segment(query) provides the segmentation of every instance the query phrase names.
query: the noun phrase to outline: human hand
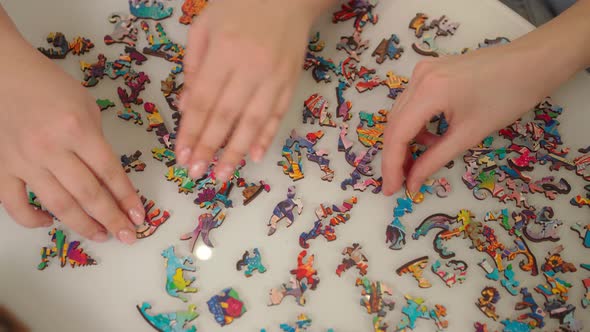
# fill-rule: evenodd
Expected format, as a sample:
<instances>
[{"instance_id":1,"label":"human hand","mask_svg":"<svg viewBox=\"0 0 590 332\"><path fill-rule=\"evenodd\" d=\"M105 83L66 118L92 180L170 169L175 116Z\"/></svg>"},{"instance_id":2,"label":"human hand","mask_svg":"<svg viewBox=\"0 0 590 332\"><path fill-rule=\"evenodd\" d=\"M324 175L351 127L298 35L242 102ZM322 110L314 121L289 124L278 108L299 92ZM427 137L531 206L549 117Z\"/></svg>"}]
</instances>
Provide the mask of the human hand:
<instances>
[{"instance_id":1,"label":"human hand","mask_svg":"<svg viewBox=\"0 0 590 332\"><path fill-rule=\"evenodd\" d=\"M458 56L451 56L422 61L415 68L409 86L396 102L392 110L388 115L388 124L385 130L382 170L384 180L383 191L385 195L391 195L400 189L405 177L407 187L410 192L417 192L424 181L444 165L465 150L478 144L493 131L500 129L513 122L545 97L571 74L565 69L558 73L549 66L543 66L543 62L550 58L545 51L533 49L526 41L502 46L482 49ZM448 130L442 137L426 132L425 126L433 116L443 112L449 124ZM415 161L412 161L407 146L414 138L418 143L428 146L427 151Z\"/></svg>"},{"instance_id":2,"label":"human hand","mask_svg":"<svg viewBox=\"0 0 590 332\"><path fill-rule=\"evenodd\" d=\"M25 184L38 196L43 205L62 222L84 237L101 242L107 240L107 231L113 234L122 242L129 244L135 242L135 230L130 220L139 225L144 221L144 208L132 185L103 135L101 130L100 113L91 95L76 81L20 38L10 38L6 41L11 45L0 50L0 87L3 95L0 101L0 132L3 138L0 142L0 201L10 216L18 223L26 227L44 227L52 225L52 218L46 213L34 209L28 203Z\"/></svg>"},{"instance_id":3,"label":"human hand","mask_svg":"<svg viewBox=\"0 0 590 332\"><path fill-rule=\"evenodd\" d=\"M176 155L179 163L189 167L190 177L198 178L203 175L218 149L228 140L216 168L216 178L222 182L230 177L235 167L249 150L253 161L260 161L271 143L283 115L287 110L303 63L309 30L321 3L330 3L334 0L269 1L217 0L211 3L191 28L185 61L185 87L180 106L183 116L176 145Z\"/></svg>"}]
</instances>

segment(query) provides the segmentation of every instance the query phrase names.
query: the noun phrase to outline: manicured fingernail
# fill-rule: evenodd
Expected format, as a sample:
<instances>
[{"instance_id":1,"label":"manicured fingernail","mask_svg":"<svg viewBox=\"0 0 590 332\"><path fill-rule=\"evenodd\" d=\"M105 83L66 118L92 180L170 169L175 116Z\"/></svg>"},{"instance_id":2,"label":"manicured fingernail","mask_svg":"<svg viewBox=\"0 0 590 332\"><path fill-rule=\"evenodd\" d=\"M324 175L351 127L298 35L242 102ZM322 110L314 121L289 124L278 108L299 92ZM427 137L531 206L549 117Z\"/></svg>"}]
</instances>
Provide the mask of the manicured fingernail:
<instances>
[{"instance_id":1,"label":"manicured fingernail","mask_svg":"<svg viewBox=\"0 0 590 332\"><path fill-rule=\"evenodd\" d=\"M216 179L220 181L221 182L226 182L229 178L233 169L231 166L226 165L222 165L216 169Z\"/></svg>"},{"instance_id":2,"label":"manicured fingernail","mask_svg":"<svg viewBox=\"0 0 590 332\"><path fill-rule=\"evenodd\" d=\"M188 163L190 156L191 151L189 147L185 148L180 149L180 150L177 156L177 160L179 164L184 166L185 165Z\"/></svg>"},{"instance_id":3,"label":"manicured fingernail","mask_svg":"<svg viewBox=\"0 0 590 332\"><path fill-rule=\"evenodd\" d=\"M252 160L257 163L261 161L262 161L264 153L264 149L260 147L257 147L252 150L251 157Z\"/></svg>"},{"instance_id":4,"label":"manicured fingernail","mask_svg":"<svg viewBox=\"0 0 590 332\"><path fill-rule=\"evenodd\" d=\"M207 164L205 161L198 161L191 166L189 174L192 178L197 179L201 177L202 177L206 170Z\"/></svg>"},{"instance_id":5,"label":"manicured fingernail","mask_svg":"<svg viewBox=\"0 0 590 332\"><path fill-rule=\"evenodd\" d=\"M123 229L119 231L117 236L119 240L123 243L130 245L134 243L136 240L136 233L128 229Z\"/></svg>"},{"instance_id":6,"label":"manicured fingernail","mask_svg":"<svg viewBox=\"0 0 590 332\"><path fill-rule=\"evenodd\" d=\"M92 242L93 241L98 242L104 242L108 240L108 237L106 233L101 231L100 231L96 233L91 237Z\"/></svg>"},{"instance_id":7,"label":"manicured fingernail","mask_svg":"<svg viewBox=\"0 0 590 332\"><path fill-rule=\"evenodd\" d=\"M145 216L145 212L143 206L139 207L133 208L128 211L128 215L131 220L134 224L139 225L143 224Z\"/></svg>"}]
</instances>

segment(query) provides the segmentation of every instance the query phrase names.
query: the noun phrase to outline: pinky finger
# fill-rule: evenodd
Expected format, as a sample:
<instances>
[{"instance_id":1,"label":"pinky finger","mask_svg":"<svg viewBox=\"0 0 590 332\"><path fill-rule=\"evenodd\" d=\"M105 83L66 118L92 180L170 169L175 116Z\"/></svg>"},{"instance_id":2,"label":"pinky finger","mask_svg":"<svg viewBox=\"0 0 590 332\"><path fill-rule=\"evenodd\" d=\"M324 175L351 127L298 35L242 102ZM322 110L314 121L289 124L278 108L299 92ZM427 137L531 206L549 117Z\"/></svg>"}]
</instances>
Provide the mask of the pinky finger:
<instances>
[{"instance_id":1,"label":"pinky finger","mask_svg":"<svg viewBox=\"0 0 590 332\"><path fill-rule=\"evenodd\" d=\"M27 228L50 227L53 223L52 217L47 213L36 209L29 204L25 187L25 183L21 180L15 177L7 176L9 177L3 177L0 180L2 184L2 192L0 192L0 199L7 213L19 224Z\"/></svg>"},{"instance_id":2,"label":"pinky finger","mask_svg":"<svg viewBox=\"0 0 590 332\"><path fill-rule=\"evenodd\" d=\"M263 158L272 143L275 136L280 126L281 119L288 109L293 92L293 87L288 87L281 93L274 110L271 114L266 124L262 129L261 134L258 140L252 147L250 153L252 160L259 163Z\"/></svg>"}]
</instances>

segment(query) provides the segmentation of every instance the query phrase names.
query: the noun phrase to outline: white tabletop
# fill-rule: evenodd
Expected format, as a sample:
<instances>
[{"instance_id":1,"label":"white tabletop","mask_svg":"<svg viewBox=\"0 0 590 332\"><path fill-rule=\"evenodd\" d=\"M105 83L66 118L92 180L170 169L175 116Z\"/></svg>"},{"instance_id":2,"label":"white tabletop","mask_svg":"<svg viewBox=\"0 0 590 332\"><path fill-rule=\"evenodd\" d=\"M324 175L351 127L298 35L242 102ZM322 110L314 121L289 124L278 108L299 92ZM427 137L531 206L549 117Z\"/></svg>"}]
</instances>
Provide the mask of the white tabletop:
<instances>
[{"instance_id":1,"label":"white tabletop","mask_svg":"<svg viewBox=\"0 0 590 332\"><path fill-rule=\"evenodd\" d=\"M207 308L206 301L225 287L234 287L247 305L247 313L223 330L230 331L277 331L280 323L293 322L299 313L307 313L314 321L313 332L333 328L337 331L371 331L371 318L359 304L360 289L354 286L357 271L349 270L340 279L334 273L341 259L340 251L354 242L362 244L369 258L369 279L383 281L393 287L397 307L385 318L391 327L400 321L404 294L424 297L429 305L440 303L448 308L449 331L471 331L475 321L487 322L492 329L500 327L481 313L474 304L485 284L499 288L502 298L497 306L501 318L515 318L514 305L521 297L511 297L497 282L487 280L477 264L485 255L469 249L466 240L457 239L450 242L458 257L469 264L467 281L450 289L428 269L424 274L435 286L421 290L410 275L397 276L394 270L407 261L427 254L432 262L439 256L432 249L432 236L415 241L410 239L402 251L391 251L385 244L385 229L391 220L394 201L401 193L389 198L365 192L342 191L339 185L352 169L337 150L338 128L322 128L327 135L316 146L329 150L336 177L332 183L321 181L318 167L304 159L306 177L295 184L305 206L302 214L288 230L282 224L274 236L267 237L267 222L276 203L285 198L287 187L293 184L277 166L283 142L293 127L301 133L318 130L320 126L301 124L302 101L315 91L328 98L333 112L336 104L334 84L316 84L308 71L302 76L295 98L269 153L261 165L248 164L242 172L250 180L263 179L273 187L270 193L263 193L248 206L231 209L224 224L210 234L215 245L210 261L196 261L198 293L189 296L201 315L194 323L200 331L220 330ZM151 327L139 315L135 306L149 300L155 313L187 309L186 305L166 294L162 250L173 244L179 254L190 254L187 244L178 240L180 235L193 229L198 215L202 213L193 203L194 195L177 194L177 186L164 180L166 166L151 158L149 151L158 144L154 134L116 117L116 110L111 109L102 113L106 135L118 153L131 153L140 148L148 168L142 173L131 173L130 177L141 192L172 213L170 220L151 237L129 248L112 239L103 245L82 240L82 247L100 263L95 266L63 270L54 262L44 271L37 271L40 248L51 243L46 229L28 230L15 224L1 210L0 255L0 304L6 305L37 331L150 331ZM407 25L418 11L435 17L445 14L462 24L455 36L440 42L444 47L455 50L475 46L485 38L501 36L516 38L533 27L498 2L491 0L418 0L414 1L382 0L376 10L380 17L379 24L366 26L363 37L371 40L371 48L362 55L363 65L376 66L369 54L381 39L396 32L407 50L399 61L387 61L376 69L383 77L388 69L409 76L415 64L421 57L411 50L412 35ZM93 62L99 52L112 58L124 50L121 45L105 46L101 38L113 30L107 19L111 12L127 12L127 1L106 0L98 1L63 0L59 1L0 0L28 40L36 46L45 46L45 35L52 31L60 31L70 37L81 35L90 38L97 46L88 54L56 61L75 78L82 79L77 61ZM296 267L299 233L310 230L314 217L314 210L320 203L339 204L353 194L360 200L351 213L351 220L337 228L337 240L329 243L320 237L313 241L308 252L316 254L316 266L321 281L316 291L307 291L307 305L301 308L289 297L279 306L267 307L269 289L289 280L289 270ZM453 193L446 199L430 197L411 214L403 218L409 233L424 218L434 213L456 214L462 208L471 209L481 220L486 211L505 207L495 200L477 201L461 182L464 164L458 159L454 168L441 170L438 175L447 177L453 187ZM559 120L565 145L576 149L588 144L587 131L590 77L581 73L554 94L554 100L567 110ZM568 227L576 221L588 222L588 208L577 209L567 202L573 195L582 193L583 180L563 170L558 173L572 184L572 193L551 202L537 195L530 198L533 203L552 205L558 218L565 222L560 234L565 247L564 258L577 263L587 263L581 241ZM150 57L141 69L151 75L151 83L142 95L144 100L156 103L170 120L165 101L159 90L159 81L165 78L171 65L161 59ZM352 22L331 24L331 13L321 17L316 27L328 44L322 55L340 61L345 56L334 49L339 37L352 33ZM346 93L354 104L353 111L388 109L392 102L380 88L362 95L350 90ZM268 271L247 279L234 267L244 250L259 247ZM574 284L570 302L578 307L576 317L590 323L579 303L584 291L580 280L590 273L581 271L563 277ZM181 3L175 0L176 10L173 17L162 22L175 41L183 42L187 28L177 23ZM109 98L119 104L115 87L123 83L106 79L90 91L98 98ZM544 281L542 275L533 278L516 268L517 278L531 289ZM554 243L530 244L540 264ZM419 320L416 331L435 330L432 322ZM557 327L557 320L547 318L548 327ZM534 174L546 174L546 167L537 167ZM239 191L233 190L233 200L240 203ZM140 46L145 45L144 34L139 31ZM359 147L352 129L348 137ZM350 124L353 128L358 120L356 114ZM505 231L497 227L497 233L505 237ZM80 238L67 230L70 239ZM535 293L535 299L542 304L542 297Z\"/></svg>"}]
</instances>

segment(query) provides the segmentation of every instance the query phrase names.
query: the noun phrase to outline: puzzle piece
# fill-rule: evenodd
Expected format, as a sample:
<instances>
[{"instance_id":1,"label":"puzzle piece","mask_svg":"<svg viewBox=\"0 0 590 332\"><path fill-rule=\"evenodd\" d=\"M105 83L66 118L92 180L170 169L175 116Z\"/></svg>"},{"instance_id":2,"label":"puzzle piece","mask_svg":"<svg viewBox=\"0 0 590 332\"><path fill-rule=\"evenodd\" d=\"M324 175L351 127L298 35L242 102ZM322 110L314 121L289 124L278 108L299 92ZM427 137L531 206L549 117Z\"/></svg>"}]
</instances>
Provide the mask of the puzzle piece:
<instances>
[{"instance_id":1,"label":"puzzle piece","mask_svg":"<svg viewBox=\"0 0 590 332\"><path fill-rule=\"evenodd\" d=\"M413 277L417 280L420 288L429 288L433 285L423 276L423 270L427 267L428 261L428 256L424 256L419 258L412 260L399 267L396 272L400 277L404 274L411 273Z\"/></svg>"},{"instance_id":2,"label":"puzzle piece","mask_svg":"<svg viewBox=\"0 0 590 332\"><path fill-rule=\"evenodd\" d=\"M331 78L330 71L339 76L340 71L334 62L330 59L326 59L320 56L316 55L311 52L307 52L303 66L304 70L311 70L312 76L317 83L323 82L327 83L331 81L332 77Z\"/></svg>"},{"instance_id":3,"label":"puzzle piece","mask_svg":"<svg viewBox=\"0 0 590 332\"><path fill-rule=\"evenodd\" d=\"M350 214L346 213L357 203L357 198L353 196L349 199L344 201L343 206L346 208L341 208L335 205L330 208L323 205L316 209L316 219L311 230L308 232L304 232L300 234L299 241L300 246L305 249L309 248L308 241L316 238L321 235L328 241L332 241L336 239L335 226L346 223L350 218ZM331 216L329 223L325 224L321 221Z\"/></svg>"},{"instance_id":4,"label":"puzzle piece","mask_svg":"<svg viewBox=\"0 0 590 332\"><path fill-rule=\"evenodd\" d=\"M143 302L141 306L136 307L144 319L154 328L159 331L170 332L196 332L197 330L195 326L186 327L188 324L199 316L196 310L196 305L190 303L186 311L179 311L167 313L151 314L148 312L152 307L149 302Z\"/></svg>"},{"instance_id":5,"label":"puzzle piece","mask_svg":"<svg viewBox=\"0 0 590 332\"><path fill-rule=\"evenodd\" d=\"M320 33L319 31L309 40L308 45L308 50L312 52L320 52L324 49L325 45L325 41L321 40L320 39Z\"/></svg>"},{"instance_id":6,"label":"puzzle piece","mask_svg":"<svg viewBox=\"0 0 590 332\"><path fill-rule=\"evenodd\" d=\"M141 151L137 150L134 154L130 155L122 155L120 158L121 163L126 173L128 173L133 169L137 172L141 172L145 169L146 165L144 162L139 159L142 155Z\"/></svg>"},{"instance_id":7,"label":"puzzle piece","mask_svg":"<svg viewBox=\"0 0 590 332\"><path fill-rule=\"evenodd\" d=\"M481 292L481 296L475 304L487 317L491 318L496 321L499 317L496 312L495 304L499 301L500 295L497 289L489 286L484 288Z\"/></svg>"},{"instance_id":8,"label":"puzzle piece","mask_svg":"<svg viewBox=\"0 0 590 332\"><path fill-rule=\"evenodd\" d=\"M75 37L72 42L68 42L63 33L59 32L51 32L46 39L49 44L53 46L53 48L45 48L39 47L38 50L47 57L51 59L64 59L69 52L75 55L81 55L86 53L90 51L94 46L94 45L89 39L81 37Z\"/></svg>"},{"instance_id":9,"label":"puzzle piece","mask_svg":"<svg viewBox=\"0 0 590 332\"><path fill-rule=\"evenodd\" d=\"M179 19L179 23L187 25L191 24L194 16L198 16L208 5L208 0L184 0L181 8L182 14Z\"/></svg>"},{"instance_id":10,"label":"puzzle piece","mask_svg":"<svg viewBox=\"0 0 590 332\"><path fill-rule=\"evenodd\" d=\"M563 245L559 245L554 248L548 252L548 256L545 258L545 262L542 266L541 269L543 272L552 271L556 273L558 272L565 273L572 272L576 272L577 270L574 264L569 262L564 261L562 257L561 258L561 253L564 249Z\"/></svg>"},{"instance_id":11,"label":"puzzle piece","mask_svg":"<svg viewBox=\"0 0 590 332\"><path fill-rule=\"evenodd\" d=\"M80 242L78 241L67 242L67 237L63 231L56 228L54 228L48 233L51 237L51 241L55 244L50 247L43 247L41 250L41 262L37 265L38 270L44 270L49 264L49 258L56 257L59 259L62 269L68 262L72 268L92 265L96 265L98 263L81 248L79 248Z\"/></svg>"},{"instance_id":12,"label":"puzzle piece","mask_svg":"<svg viewBox=\"0 0 590 332\"><path fill-rule=\"evenodd\" d=\"M159 161L164 161L165 159L165 164L167 167L171 167L176 164L176 160L174 152L168 148L164 147L159 147L161 148L153 148L152 150L152 154L153 158Z\"/></svg>"},{"instance_id":13,"label":"puzzle piece","mask_svg":"<svg viewBox=\"0 0 590 332\"><path fill-rule=\"evenodd\" d=\"M355 30L351 36L341 36L340 41L336 46L336 50L344 50L349 56L351 58L360 63L360 55L368 48L369 40L362 40L361 31Z\"/></svg>"},{"instance_id":14,"label":"puzzle piece","mask_svg":"<svg viewBox=\"0 0 590 332\"><path fill-rule=\"evenodd\" d=\"M389 312L393 310L395 306L395 302L393 300L393 293L390 287L380 281L372 282L366 277L356 279L355 286L362 286L360 304L366 309L368 314L376 314L380 317L385 317L387 313L386 308Z\"/></svg>"},{"instance_id":15,"label":"puzzle piece","mask_svg":"<svg viewBox=\"0 0 590 332\"><path fill-rule=\"evenodd\" d=\"M139 98L139 94L145 89L145 85L150 82L149 76L147 76L144 72L140 72L128 76L125 80L125 85L130 88L130 93L122 87L118 87L117 92L120 100L125 107L125 108L129 108L131 104L141 105L143 103L143 99Z\"/></svg>"},{"instance_id":16,"label":"puzzle piece","mask_svg":"<svg viewBox=\"0 0 590 332\"><path fill-rule=\"evenodd\" d=\"M155 32L152 31L149 24L145 21L141 21L140 24L141 28L145 33L149 46L143 49L143 53L161 58L176 65L171 71L172 74L180 74L183 70L183 61L185 52L185 48L183 45L176 43L169 39L166 32L160 22L155 25Z\"/></svg>"},{"instance_id":17,"label":"puzzle piece","mask_svg":"<svg viewBox=\"0 0 590 332\"><path fill-rule=\"evenodd\" d=\"M133 15L121 14L114 14L109 17L109 22L115 25L112 34L104 36L104 41L106 45L110 45L114 43L121 43L133 47L136 45L137 40L137 36L138 30L135 23L137 18Z\"/></svg>"},{"instance_id":18,"label":"puzzle piece","mask_svg":"<svg viewBox=\"0 0 590 332\"><path fill-rule=\"evenodd\" d=\"M166 291L170 296L178 298L184 302L188 302L188 299L179 293L196 293L198 289L190 286L196 279L194 276L189 279L185 279L184 271L195 272L196 268L193 264L192 258L188 256L178 257L174 251L174 246L171 246L162 251L161 255L165 258L166 278Z\"/></svg>"},{"instance_id":19,"label":"puzzle piece","mask_svg":"<svg viewBox=\"0 0 590 332\"><path fill-rule=\"evenodd\" d=\"M108 108L115 107L115 105L111 100L107 99L98 99L97 98L96 103L100 110L101 111L107 110Z\"/></svg>"},{"instance_id":20,"label":"puzzle piece","mask_svg":"<svg viewBox=\"0 0 590 332\"><path fill-rule=\"evenodd\" d=\"M387 79L382 82L389 88L389 92L388 97L389 97L395 100L398 96L400 94L404 91L409 81L407 77L395 75L392 71L387 71Z\"/></svg>"},{"instance_id":21,"label":"puzzle piece","mask_svg":"<svg viewBox=\"0 0 590 332\"><path fill-rule=\"evenodd\" d=\"M197 239L201 236L205 244L210 247L214 247L209 238L210 231L221 226L221 225L225 219L225 213L219 212L212 213L205 213L201 214L198 218L198 223L196 227L192 232L184 234L180 238L180 240L191 240L189 244L189 248L194 251Z\"/></svg>"},{"instance_id":22,"label":"puzzle piece","mask_svg":"<svg viewBox=\"0 0 590 332\"><path fill-rule=\"evenodd\" d=\"M307 284L301 282L291 277L289 284L282 284L280 288L274 288L270 290L269 295L270 300L268 305L270 306L277 305L281 304L284 298L288 296L293 296L299 306L304 306L306 302L304 295L305 292L308 288Z\"/></svg>"},{"instance_id":23,"label":"puzzle piece","mask_svg":"<svg viewBox=\"0 0 590 332\"><path fill-rule=\"evenodd\" d=\"M312 255L305 259L307 252L306 250L302 250L299 254L297 260L298 267L290 271L297 281L301 282L304 279L309 286L311 290L315 290L320 281L319 277L317 276L317 272L313 266L315 257L315 255Z\"/></svg>"},{"instance_id":24,"label":"puzzle piece","mask_svg":"<svg viewBox=\"0 0 590 332\"><path fill-rule=\"evenodd\" d=\"M143 205L144 205L145 215L144 223L136 227L136 239L142 239L148 237L155 233L157 229L169 219L170 215L169 211L156 208L152 211L155 204L153 200L149 200L142 195L140 198Z\"/></svg>"},{"instance_id":25,"label":"puzzle piece","mask_svg":"<svg viewBox=\"0 0 590 332\"><path fill-rule=\"evenodd\" d=\"M241 317L246 311L246 307L240 298L238 292L231 288L227 288L222 290L219 294L212 296L207 302L210 312L213 314L216 321L221 327L231 324L236 319Z\"/></svg>"},{"instance_id":26,"label":"puzzle piece","mask_svg":"<svg viewBox=\"0 0 590 332\"><path fill-rule=\"evenodd\" d=\"M324 126L335 127L336 125L332 119L332 115L327 111L328 103L326 99L318 94L314 92L309 98L305 100L304 104L303 115L303 123L306 124L309 118L311 124L314 124L316 118L319 119L320 126Z\"/></svg>"},{"instance_id":27,"label":"puzzle piece","mask_svg":"<svg viewBox=\"0 0 590 332\"><path fill-rule=\"evenodd\" d=\"M522 314L518 316L517 320L521 322L525 322L532 328L543 328L545 325L544 319L546 315L545 311L537 304L532 295L528 290L527 287L522 287L520 291L522 295L522 301L518 302L515 306L515 310L520 311L520 310L529 309L531 313Z\"/></svg>"},{"instance_id":28,"label":"puzzle piece","mask_svg":"<svg viewBox=\"0 0 590 332\"><path fill-rule=\"evenodd\" d=\"M354 18L354 21L353 25L356 31L361 32L364 27L367 23L377 24L379 15L373 14L373 9L377 4L378 0L349 0L346 4L342 4L340 10L334 13L332 19L333 23L343 22Z\"/></svg>"},{"instance_id":29,"label":"puzzle piece","mask_svg":"<svg viewBox=\"0 0 590 332\"><path fill-rule=\"evenodd\" d=\"M301 215L303 208L303 204L300 197L295 198L296 194L296 188L293 186L289 186L287 194L287 198L277 204L273 210L273 213L269 220L268 225L269 226L268 235L269 236L273 235L276 231L278 222L285 218L287 219L287 227L291 226L295 219L294 211L297 207L297 214Z\"/></svg>"},{"instance_id":30,"label":"puzzle piece","mask_svg":"<svg viewBox=\"0 0 590 332\"><path fill-rule=\"evenodd\" d=\"M400 46L400 42L399 38L396 34L392 34L389 39L384 38L379 44L372 54L373 57L376 57L376 62L381 65L387 57L391 60L395 59L396 60L400 58L404 52L404 48Z\"/></svg>"},{"instance_id":31,"label":"puzzle piece","mask_svg":"<svg viewBox=\"0 0 590 332\"><path fill-rule=\"evenodd\" d=\"M450 271L442 269L442 265L440 261L436 260L431 267L432 272L434 273L442 279L448 287L451 287L457 283L463 283L466 278L467 270L468 266L466 262L458 260L449 260L445 265L452 270Z\"/></svg>"},{"instance_id":32,"label":"puzzle piece","mask_svg":"<svg viewBox=\"0 0 590 332\"><path fill-rule=\"evenodd\" d=\"M165 8L163 2L159 0L129 0L129 10L132 15L138 18L157 20L161 20L171 16L173 12L173 7Z\"/></svg>"},{"instance_id":33,"label":"puzzle piece","mask_svg":"<svg viewBox=\"0 0 590 332\"><path fill-rule=\"evenodd\" d=\"M126 121L133 120L133 123L137 125L142 126L143 125L143 121L141 115L130 107L128 106L124 106L124 110L122 111L118 111L117 114L118 117Z\"/></svg>"},{"instance_id":34,"label":"puzzle piece","mask_svg":"<svg viewBox=\"0 0 590 332\"><path fill-rule=\"evenodd\" d=\"M520 282L514 279L515 275L514 271L512 269L512 264L508 264L504 270L504 278L505 279L501 280L501 284L511 295L515 296L519 293L517 288L520 284Z\"/></svg>"},{"instance_id":35,"label":"puzzle piece","mask_svg":"<svg viewBox=\"0 0 590 332\"><path fill-rule=\"evenodd\" d=\"M587 308L590 304L590 278L586 278L581 280L585 289L585 292L582 298L581 303L583 308Z\"/></svg>"},{"instance_id":36,"label":"puzzle piece","mask_svg":"<svg viewBox=\"0 0 590 332\"><path fill-rule=\"evenodd\" d=\"M353 243L353 246L345 247L341 254L346 256L342 260L342 264L339 264L336 270L336 274L340 277L342 273L355 266L359 271L360 275L362 276L366 275L368 266L368 260L365 255L362 251L362 246L357 243Z\"/></svg>"},{"instance_id":37,"label":"puzzle piece","mask_svg":"<svg viewBox=\"0 0 590 332\"><path fill-rule=\"evenodd\" d=\"M251 255L248 250L245 251L242 257L236 264L236 270L241 271L245 266L244 275L251 278L253 271L258 270L259 273L263 273L266 272L266 267L262 264L260 252L259 252L258 248L254 248Z\"/></svg>"}]
</instances>

